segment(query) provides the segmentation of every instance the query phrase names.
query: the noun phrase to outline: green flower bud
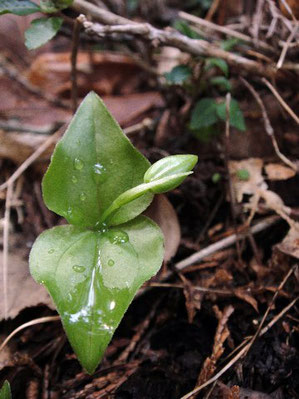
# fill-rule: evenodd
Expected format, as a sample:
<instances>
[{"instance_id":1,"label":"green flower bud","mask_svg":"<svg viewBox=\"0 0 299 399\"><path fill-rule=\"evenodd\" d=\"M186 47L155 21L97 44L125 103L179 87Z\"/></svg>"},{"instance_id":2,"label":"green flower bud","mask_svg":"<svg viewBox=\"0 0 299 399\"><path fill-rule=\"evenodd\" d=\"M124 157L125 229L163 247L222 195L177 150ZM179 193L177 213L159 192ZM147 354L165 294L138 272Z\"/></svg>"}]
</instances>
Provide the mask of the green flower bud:
<instances>
[{"instance_id":1,"label":"green flower bud","mask_svg":"<svg viewBox=\"0 0 299 399\"><path fill-rule=\"evenodd\" d=\"M150 191L156 194L160 193L164 193L173 189L180 185L191 172L198 160L198 156L187 154L189 155L175 155L163 158L152 165L146 172L144 176L144 183L152 183L153 185ZM155 182L158 184L153 184Z\"/></svg>"}]
</instances>

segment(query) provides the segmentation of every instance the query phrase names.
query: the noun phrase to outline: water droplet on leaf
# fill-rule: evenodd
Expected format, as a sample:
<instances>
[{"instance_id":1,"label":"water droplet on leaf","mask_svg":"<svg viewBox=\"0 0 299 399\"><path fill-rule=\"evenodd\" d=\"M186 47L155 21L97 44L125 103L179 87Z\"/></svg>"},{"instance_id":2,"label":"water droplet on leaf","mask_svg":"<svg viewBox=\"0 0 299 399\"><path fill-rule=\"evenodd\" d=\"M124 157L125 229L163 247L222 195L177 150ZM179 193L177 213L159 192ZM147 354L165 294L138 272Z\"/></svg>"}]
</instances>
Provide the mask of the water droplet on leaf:
<instances>
[{"instance_id":1,"label":"water droplet on leaf","mask_svg":"<svg viewBox=\"0 0 299 399\"><path fill-rule=\"evenodd\" d=\"M113 244L120 244L125 243L129 241L129 237L127 233L122 231L112 231L108 233L108 235L109 241Z\"/></svg>"},{"instance_id":2,"label":"water droplet on leaf","mask_svg":"<svg viewBox=\"0 0 299 399\"><path fill-rule=\"evenodd\" d=\"M68 212L65 212L64 216L68 221L70 224L74 224L74 225L78 224L82 222L83 218L82 211L81 213L80 209L69 207L67 211Z\"/></svg>"},{"instance_id":3,"label":"water droplet on leaf","mask_svg":"<svg viewBox=\"0 0 299 399\"><path fill-rule=\"evenodd\" d=\"M55 249L51 248L53 249L49 249L48 252L48 254L51 254L55 252Z\"/></svg>"},{"instance_id":4,"label":"water droplet on leaf","mask_svg":"<svg viewBox=\"0 0 299 399\"><path fill-rule=\"evenodd\" d=\"M98 183L102 183L106 180L108 176L106 168L101 164L100 163L96 163L93 168L94 174L94 178L97 184Z\"/></svg>"},{"instance_id":5,"label":"water droplet on leaf","mask_svg":"<svg viewBox=\"0 0 299 399\"><path fill-rule=\"evenodd\" d=\"M76 184L78 181L77 177L73 175L71 179L72 182Z\"/></svg>"},{"instance_id":6,"label":"water droplet on leaf","mask_svg":"<svg viewBox=\"0 0 299 399\"><path fill-rule=\"evenodd\" d=\"M83 266L75 265L71 268L76 272L81 273L85 271L85 267Z\"/></svg>"},{"instance_id":7,"label":"water droplet on leaf","mask_svg":"<svg viewBox=\"0 0 299 399\"><path fill-rule=\"evenodd\" d=\"M74 168L77 170L82 170L84 166L84 162L79 158L75 158L74 163Z\"/></svg>"},{"instance_id":8,"label":"water droplet on leaf","mask_svg":"<svg viewBox=\"0 0 299 399\"><path fill-rule=\"evenodd\" d=\"M83 203L85 201L87 197L85 193L83 191L80 195L80 199Z\"/></svg>"},{"instance_id":9,"label":"water droplet on leaf","mask_svg":"<svg viewBox=\"0 0 299 399\"><path fill-rule=\"evenodd\" d=\"M108 262L108 266L113 266L115 263L113 259L109 259Z\"/></svg>"}]
</instances>

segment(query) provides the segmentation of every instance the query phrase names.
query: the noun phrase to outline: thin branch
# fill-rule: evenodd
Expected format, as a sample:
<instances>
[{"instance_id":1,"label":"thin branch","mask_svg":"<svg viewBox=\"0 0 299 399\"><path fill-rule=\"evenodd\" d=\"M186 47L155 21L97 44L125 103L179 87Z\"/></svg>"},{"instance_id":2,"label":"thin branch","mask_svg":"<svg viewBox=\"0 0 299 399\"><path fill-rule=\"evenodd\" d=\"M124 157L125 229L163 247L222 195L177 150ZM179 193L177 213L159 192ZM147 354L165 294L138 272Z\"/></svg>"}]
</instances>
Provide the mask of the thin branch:
<instances>
[{"instance_id":1,"label":"thin branch","mask_svg":"<svg viewBox=\"0 0 299 399\"><path fill-rule=\"evenodd\" d=\"M77 59L80 35L81 25L77 19L74 24L72 36L72 41L71 62L71 81L72 85L71 94L72 109L73 113L75 113L77 109L78 105L78 97L77 76Z\"/></svg>"},{"instance_id":2,"label":"thin branch","mask_svg":"<svg viewBox=\"0 0 299 399\"><path fill-rule=\"evenodd\" d=\"M28 322L23 324L15 329L3 342L0 346L0 353L3 349L12 338L20 331L26 328L37 324L50 322L54 321L58 321L60 320L60 316L46 316L48 317L44 317L32 320Z\"/></svg>"},{"instance_id":3,"label":"thin branch","mask_svg":"<svg viewBox=\"0 0 299 399\"><path fill-rule=\"evenodd\" d=\"M193 390L182 397L179 399L188 399L192 397L192 396L200 391L204 388L218 380L222 375L242 357L247 353L249 348L250 348L251 343L250 342L242 348L232 360L228 363L215 375L203 384ZM263 329L261 331L259 335L260 336L264 335L290 308L295 305L295 304L299 298L299 297L297 297L281 312Z\"/></svg>"},{"instance_id":4,"label":"thin branch","mask_svg":"<svg viewBox=\"0 0 299 399\"><path fill-rule=\"evenodd\" d=\"M12 195L13 197L13 183L9 183L6 195L5 211L4 216L3 241L3 263L2 267L3 267L2 271L3 289L4 314L4 318L7 319L8 315L8 284L7 277L8 263L9 241L10 214Z\"/></svg>"},{"instance_id":5,"label":"thin branch","mask_svg":"<svg viewBox=\"0 0 299 399\"><path fill-rule=\"evenodd\" d=\"M299 24L297 22L294 27L282 49L280 57L277 63L277 69L280 69L283 65L287 52L290 46L291 42L295 36L296 33L298 29Z\"/></svg>"},{"instance_id":6,"label":"thin branch","mask_svg":"<svg viewBox=\"0 0 299 399\"><path fill-rule=\"evenodd\" d=\"M238 238L245 238L247 235L246 231L245 233L239 233L239 237L235 234L230 235L215 243L214 243L207 247L197 252L183 260L179 262L175 265L176 269L180 271L189 266L195 263L201 262L205 258L234 244ZM280 219L280 217L275 215L270 217L266 218L252 227L250 229L251 234L256 234L277 223Z\"/></svg>"},{"instance_id":7,"label":"thin branch","mask_svg":"<svg viewBox=\"0 0 299 399\"><path fill-rule=\"evenodd\" d=\"M181 10L178 14L179 17L192 23L201 26L205 27L211 30L220 32L228 36L234 37L242 41L256 46L254 47L262 48L269 51L275 52L274 48L266 43L260 40L254 40L249 36L239 32L227 27L219 25L198 17L187 13L182 11Z\"/></svg>"},{"instance_id":8,"label":"thin branch","mask_svg":"<svg viewBox=\"0 0 299 399\"><path fill-rule=\"evenodd\" d=\"M263 118L265 131L269 136L272 142L272 144L277 155L283 162L294 170L297 171L297 169L296 165L292 162L283 154L281 152L279 148L274 134L274 130L271 124L265 107L262 101L260 96L253 87L248 81L241 77L240 78L240 79L245 86L246 86L253 96L258 104L261 110Z\"/></svg>"},{"instance_id":9,"label":"thin branch","mask_svg":"<svg viewBox=\"0 0 299 399\"><path fill-rule=\"evenodd\" d=\"M114 25L133 24L134 22L128 19L115 14L109 11L99 7L84 0L74 0L72 7L75 10L80 13L83 13L90 16L96 21L110 25Z\"/></svg>"},{"instance_id":10,"label":"thin branch","mask_svg":"<svg viewBox=\"0 0 299 399\"><path fill-rule=\"evenodd\" d=\"M267 86L279 102L281 105L289 114L295 121L298 125L299 123L299 118L295 113L283 99L278 92L269 81L268 81L264 78L262 78L263 83ZM299 64L298 67L299 69Z\"/></svg>"},{"instance_id":11,"label":"thin branch","mask_svg":"<svg viewBox=\"0 0 299 399\"><path fill-rule=\"evenodd\" d=\"M101 21L103 25L88 21L84 15L80 15L78 19L82 24L87 34L101 38L112 37L116 34L136 36L149 41L155 46L171 46L194 55L221 58L233 66L237 67L241 70L261 76L272 78L278 73L273 65L264 65L258 62L246 58L233 53L228 52L215 45L204 40L192 39L172 29L160 30L147 23L136 23L130 20L127 24L109 25L111 18L111 13L105 18L106 11L101 10Z\"/></svg>"},{"instance_id":12,"label":"thin branch","mask_svg":"<svg viewBox=\"0 0 299 399\"><path fill-rule=\"evenodd\" d=\"M235 198L235 193L233 187L231 176L229 168L229 151L230 129L230 111L231 97L231 93L227 93L226 97L225 106L226 113L225 128L225 136L224 138L225 142L224 149L225 147L224 156L224 160L227 173L228 177L228 191L230 203L231 214L233 222L233 227L237 238L236 242L236 246L238 257L239 262L241 262L241 250L238 231L237 230L237 224L235 208L236 201Z\"/></svg>"},{"instance_id":13,"label":"thin branch","mask_svg":"<svg viewBox=\"0 0 299 399\"><path fill-rule=\"evenodd\" d=\"M30 133L42 135L49 135L55 132L59 128L61 127L61 123L55 123L43 128L36 128L36 126L32 125L27 125L19 123L17 123L9 121L8 122L0 121L0 129L10 132L15 132Z\"/></svg>"},{"instance_id":14,"label":"thin branch","mask_svg":"<svg viewBox=\"0 0 299 399\"><path fill-rule=\"evenodd\" d=\"M51 136L40 146L33 152L31 156L26 159L19 167L9 178L6 182L1 185L0 186L0 191L4 190L4 189L8 188L9 185L16 181L33 162L36 161L43 152L60 137L63 127L56 132L56 133Z\"/></svg>"},{"instance_id":15,"label":"thin branch","mask_svg":"<svg viewBox=\"0 0 299 399\"><path fill-rule=\"evenodd\" d=\"M248 346L246 353L247 353L256 340L260 334L264 323L269 313L272 308L279 293L279 292L284 286L286 282L289 278L295 271L297 268L297 266L294 266L294 267L290 269L276 290L272 298L262 319L256 332L249 343Z\"/></svg>"}]
</instances>

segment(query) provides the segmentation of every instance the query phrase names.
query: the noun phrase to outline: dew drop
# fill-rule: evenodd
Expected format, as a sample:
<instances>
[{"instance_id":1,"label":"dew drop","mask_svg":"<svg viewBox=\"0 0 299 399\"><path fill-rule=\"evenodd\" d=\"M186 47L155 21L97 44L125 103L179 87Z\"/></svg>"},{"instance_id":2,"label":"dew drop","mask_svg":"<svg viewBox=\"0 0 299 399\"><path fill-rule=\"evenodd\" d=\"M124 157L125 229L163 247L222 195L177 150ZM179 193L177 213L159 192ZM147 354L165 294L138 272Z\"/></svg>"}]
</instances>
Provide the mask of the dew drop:
<instances>
[{"instance_id":1,"label":"dew drop","mask_svg":"<svg viewBox=\"0 0 299 399\"><path fill-rule=\"evenodd\" d=\"M69 207L67 211L68 212L65 212L64 216L70 224L75 224L75 225L82 222L83 218L83 215L80 209Z\"/></svg>"},{"instance_id":2,"label":"dew drop","mask_svg":"<svg viewBox=\"0 0 299 399\"><path fill-rule=\"evenodd\" d=\"M125 243L129 241L129 237L128 234L122 231L116 231L114 232L110 232L108 236L109 237L109 241L113 244L120 244Z\"/></svg>"},{"instance_id":3,"label":"dew drop","mask_svg":"<svg viewBox=\"0 0 299 399\"><path fill-rule=\"evenodd\" d=\"M77 170L82 170L84 166L84 162L79 158L75 158L74 163L74 168Z\"/></svg>"},{"instance_id":4,"label":"dew drop","mask_svg":"<svg viewBox=\"0 0 299 399\"><path fill-rule=\"evenodd\" d=\"M82 273L85 271L85 267L83 266L75 265L74 264L72 268L75 272Z\"/></svg>"},{"instance_id":5,"label":"dew drop","mask_svg":"<svg viewBox=\"0 0 299 399\"><path fill-rule=\"evenodd\" d=\"M108 262L108 266L110 266L110 267L114 265L115 263L113 259L109 259Z\"/></svg>"},{"instance_id":6,"label":"dew drop","mask_svg":"<svg viewBox=\"0 0 299 399\"><path fill-rule=\"evenodd\" d=\"M106 168L101 164L100 163L96 163L93 167L94 174L94 178L97 183L103 183L107 178L108 177Z\"/></svg>"},{"instance_id":7,"label":"dew drop","mask_svg":"<svg viewBox=\"0 0 299 399\"><path fill-rule=\"evenodd\" d=\"M48 254L51 254L55 252L55 249L52 248L48 250Z\"/></svg>"},{"instance_id":8,"label":"dew drop","mask_svg":"<svg viewBox=\"0 0 299 399\"><path fill-rule=\"evenodd\" d=\"M83 191L80 195L80 199L83 203L85 201L87 197L85 193Z\"/></svg>"},{"instance_id":9,"label":"dew drop","mask_svg":"<svg viewBox=\"0 0 299 399\"><path fill-rule=\"evenodd\" d=\"M71 179L72 182L76 184L78 181L77 177L74 175L73 175Z\"/></svg>"}]
</instances>

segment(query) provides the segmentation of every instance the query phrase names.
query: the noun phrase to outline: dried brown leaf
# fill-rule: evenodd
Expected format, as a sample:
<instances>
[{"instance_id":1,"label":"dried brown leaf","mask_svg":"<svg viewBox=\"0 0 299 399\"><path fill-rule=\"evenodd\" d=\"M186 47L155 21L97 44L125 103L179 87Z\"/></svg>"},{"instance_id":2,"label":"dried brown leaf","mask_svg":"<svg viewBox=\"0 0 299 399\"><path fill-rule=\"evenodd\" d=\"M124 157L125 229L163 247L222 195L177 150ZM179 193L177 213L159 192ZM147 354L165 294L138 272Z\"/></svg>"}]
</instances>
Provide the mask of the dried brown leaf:
<instances>
[{"instance_id":1,"label":"dried brown leaf","mask_svg":"<svg viewBox=\"0 0 299 399\"><path fill-rule=\"evenodd\" d=\"M39 285L34 281L29 272L28 262L24 260L23 253L21 250L14 249L13 253L10 253L8 259L8 318L15 318L21 310L28 307L44 304L53 309L55 308L50 298L45 289L42 285ZM2 296L0 302L0 320L2 320L4 316L4 302ZM2 270L3 253L0 250L0 270ZM3 293L2 286L3 288L2 272L0 277L1 297Z\"/></svg>"},{"instance_id":2,"label":"dried brown leaf","mask_svg":"<svg viewBox=\"0 0 299 399\"><path fill-rule=\"evenodd\" d=\"M265 166L265 170L268 178L270 180L286 180L295 176L296 172L292 169L284 165L276 163L270 163Z\"/></svg>"},{"instance_id":3,"label":"dried brown leaf","mask_svg":"<svg viewBox=\"0 0 299 399\"><path fill-rule=\"evenodd\" d=\"M299 223L295 223L294 227L290 228L290 229L288 233L282 242L276 246L279 250L285 254L289 255L298 259L299 259Z\"/></svg>"},{"instance_id":4,"label":"dried brown leaf","mask_svg":"<svg viewBox=\"0 0 299 399\"><path fill-rule=\"evenodd\" d=\"M176 253L180 242L181 236L180 225L178 220L177 215L172 205L169 201L166 196L162 195L157 195L149 208L146 210L145 215L153 219L160 227L164 235L165 241L165 245L164 262L168 262Z\"/></svg>"}]
</instances>

